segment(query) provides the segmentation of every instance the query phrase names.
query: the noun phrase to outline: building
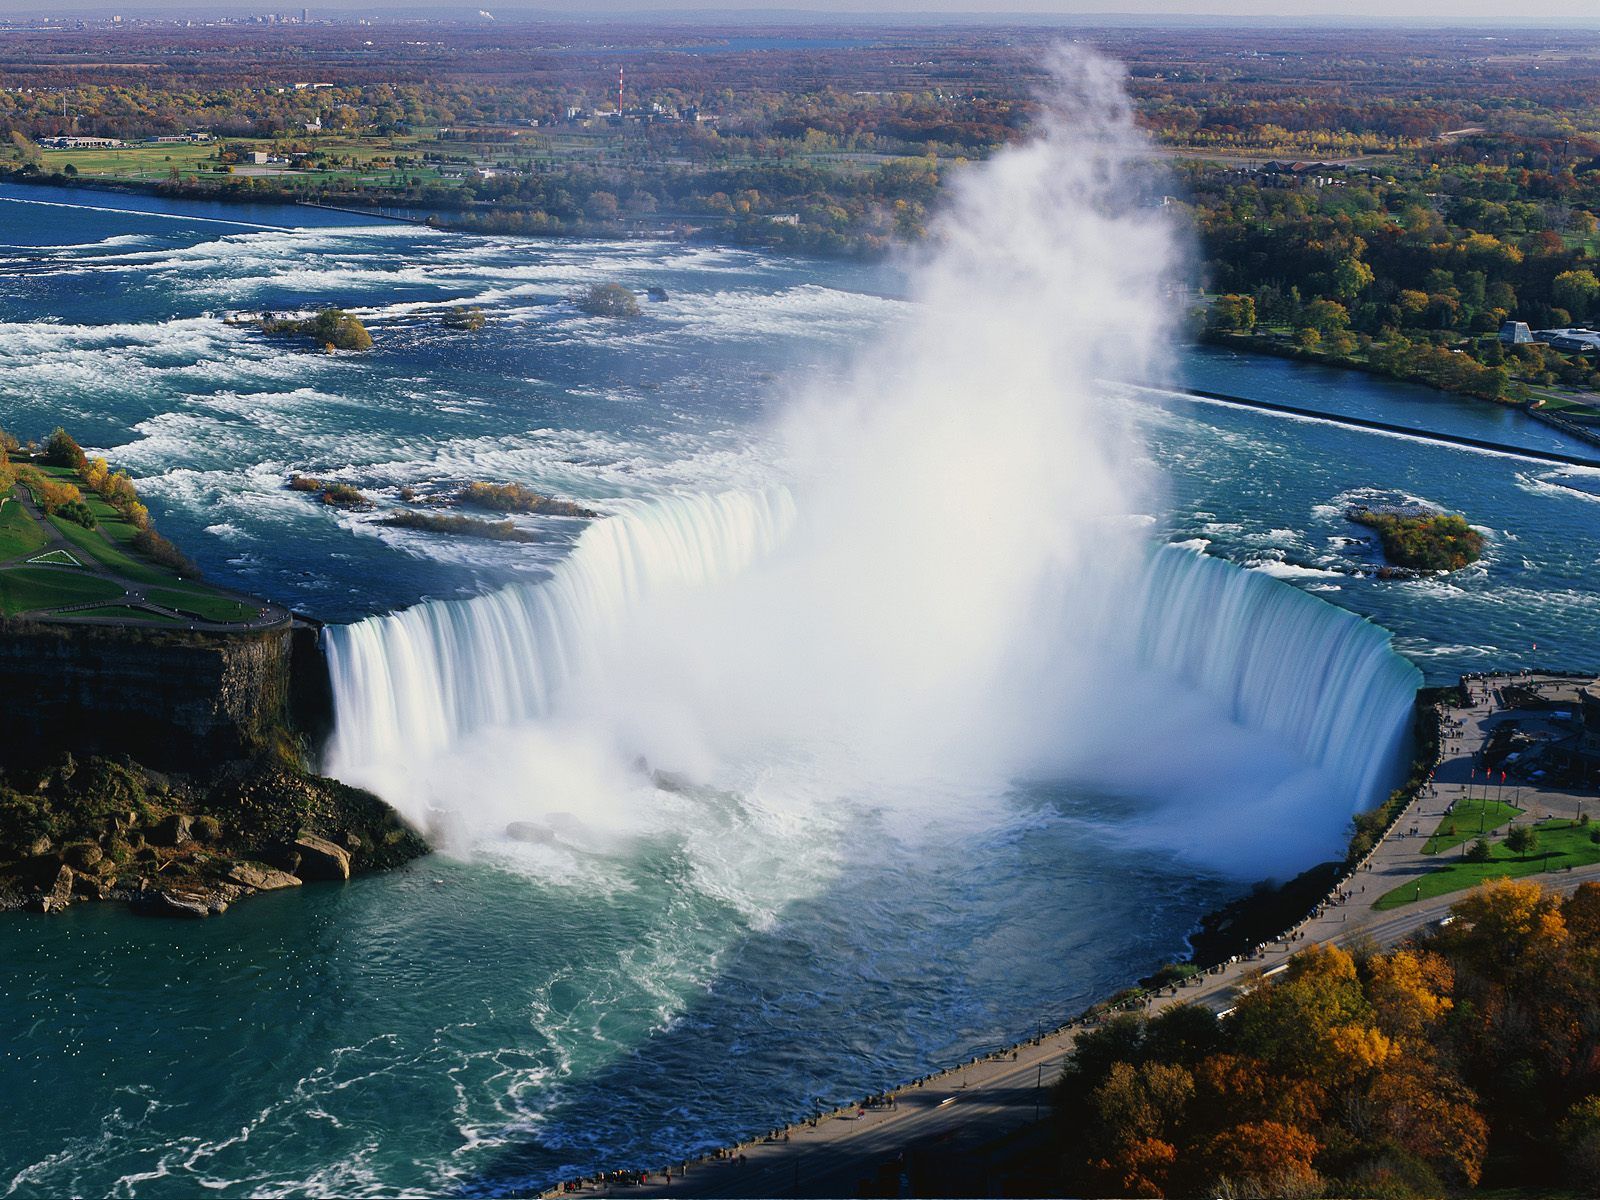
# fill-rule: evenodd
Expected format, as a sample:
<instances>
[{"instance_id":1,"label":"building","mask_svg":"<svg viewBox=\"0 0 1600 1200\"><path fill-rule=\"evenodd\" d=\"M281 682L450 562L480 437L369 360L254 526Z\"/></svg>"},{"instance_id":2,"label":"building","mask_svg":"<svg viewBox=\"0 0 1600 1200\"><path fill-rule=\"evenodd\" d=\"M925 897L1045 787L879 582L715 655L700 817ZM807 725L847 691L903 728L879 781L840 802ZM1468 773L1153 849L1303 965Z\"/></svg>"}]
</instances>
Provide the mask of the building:
<instances>
[{"instance_id":1,"label":"building","mask_svg":"<svg viewBox=\"0 0 1600 1200\"><path fill-rule=\"evenodd\" d=\"M1501 324L1498 335L1500 341L1508 345L1531 344L1534 340L1528 324L1524 322L1507 320Z\"/></svg>"},{"instance_id":2,"label":"building","mask_svg":"<svg viewBox=\"0 0 1600 1200\"><path fill-rule=\"evenodd\" d=\"M120 139L90 137L59 136L38 139L42 147L52 149L98 149L121 148L124 144Z\"/></svg>"},{"instance_id":3,"label":"building","mask_svg":"<svg viewBox=\"0 0 1600 1200\"><path fill-rule=\"evenodd\" d=\"M1534 339L1549 344L1552 348L1565 353L1600 353L1600 332L1585 328L1560 328L1535 331L1533 335Z\"/></svg>"}]
</instances>

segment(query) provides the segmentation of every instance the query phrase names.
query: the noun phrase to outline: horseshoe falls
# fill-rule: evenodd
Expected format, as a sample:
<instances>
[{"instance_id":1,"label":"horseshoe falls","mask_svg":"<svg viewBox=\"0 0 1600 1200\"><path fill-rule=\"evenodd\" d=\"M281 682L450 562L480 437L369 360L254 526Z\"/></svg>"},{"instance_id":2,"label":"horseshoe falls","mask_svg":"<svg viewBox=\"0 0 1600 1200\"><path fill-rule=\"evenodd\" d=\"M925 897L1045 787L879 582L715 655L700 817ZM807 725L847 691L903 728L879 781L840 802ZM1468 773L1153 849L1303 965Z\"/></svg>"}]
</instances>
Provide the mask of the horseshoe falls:
<instances>
[{"instance_id":1,"label":"horseshoe falls","mask_svg":"<svg viewBox=\"0 0 1600 1200\"><path fill-rule=\"evenodd\" d=\"M465 601L431 601L394 614L327 629L324 643L337 706L337 724L326 756L331 771L354 776L405 756L439 754L472 732L547 715L562 684L613 640L629 608L661 590L729 578L775 547L793 519L793 499L779 488L769 493L705 495L659 500L642 510L593 524L547 582L514 586Z\"/></svg>"},{"instance_id":2,"label":"horseshoe falls","mask_svg":"<svg viewBox=\"0 0 1600 1200\"><path fill-rule=\"evenodd\" d=\"M770 590L739 591L739 576L770 566L797 520L792 494L781 489L666 498L592 525L548 581L515 586L465 601L438 601L324 631L338 718L327 765L339 777L379 788L424 825L442 797L418 794L412 786L430 767L487 734L507 737L562 716L564 697L623 647L633 619L666 594L689 607L721 587L758 604ZM1142 688L1188 691L1207 725L1224 724L1265 743L1321 779L1314 800L1297 791L1270 814L1280 848L1288 828L1312 819L1296 806L1316 805L1318 829L1376 802L1390 785L1406 742L1419 672L1392 649L1386 630L1278 580L1182 548L1165 545L1119 585L1118 616L1103 622L1095 649L1041 625L1034 640L1049 662L1094 675L1098 695L1132 708ZM695 638L694 654L738 665L745 655L721 656L710 642L728 629L722 619L699 624L677 613L672 626L680 636ZM1044 740L1064 740L1082 717L1068 705ZM1015 684L1033 689L1031 704L1054 704L1055 691L1021 674ZM1008 762L1018 773L1037 773L1042 757L1029 750ZM1110 735L1138 744L1141 721ZM772 740L793 741L794 728L767 731ZM782 613L771 612L763 625L786 629ZM1226 768L1235 781L1251 768L1237 761ZM1226 867L1240 861L1225 853L1205 865ZM1160 745L1140 743L1140 754L1160 755ZM622 757L633 758L639 747L616 744ZM879 779L855 781L862 790L884 786ZM1090 744L1108 735L1091 725ZM592 721L597 709L579 704Z\"/></svg>"}]
</instances>

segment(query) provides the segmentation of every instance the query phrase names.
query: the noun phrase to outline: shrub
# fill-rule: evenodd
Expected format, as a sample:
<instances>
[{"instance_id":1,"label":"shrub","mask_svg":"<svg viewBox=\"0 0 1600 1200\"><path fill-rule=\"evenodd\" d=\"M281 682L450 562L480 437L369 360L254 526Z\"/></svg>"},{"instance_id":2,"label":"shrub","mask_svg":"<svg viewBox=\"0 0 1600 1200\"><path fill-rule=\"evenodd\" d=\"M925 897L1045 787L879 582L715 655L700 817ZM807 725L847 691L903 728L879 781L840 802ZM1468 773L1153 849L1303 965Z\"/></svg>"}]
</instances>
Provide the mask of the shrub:
<instances>
[{"instance_id":1,"label":"shrub","mask_svg":"<svg viewBox=\"0 0 1600 1200\"><path fill-rule=\"evenodd\" d=\"M78 443L61 428L57 427L47 440L44 453L45 460L54 465L81 471L87 463L87 458Z\"/></svg>"},{"instance_id":2,"label":"shrub","mask_svg":"<svg viewBox=\"0 0 1600 1200\"><path fill-rule=\"evenodd\" d=\"M511 542L532 542L538 540L536 535L519 528L510 520L492 521L457 515L430 513L405 510L384 517L379 523L388 526Z\"/></svg>"},{"instance_id":3,"label":"shrub","mask_svg":"<svg viewBox=\"0 0 1600 1200\"><path fill-rule=\"evenodd\" d=\"M335 481L327 481L312 477L296 474L291 476L287 486L292 490L319 494L321 501L330 506L351 509L363 509L371 507L371 502L367 496L352 485Z\"/></svg>"},{"instance_id":4,"label":"shrub","mask_svg":"<svg viewBox=\"0 0 1600 1200\"><path fill-rule=\"evenodd\" d=\"M441 321L447 328L468 332L476 332L484 328L486 319L482 309L475 306L459 306L448 310L440 316Z\"/></svg>"},{"instance_id":5,"label":"shrub","mask_svg":"<svg viewBox=\"0 0 1600 1200\"><path fill-rule=\"evenodd\" d=\"M334 350L364 351L372 347L374 341L360 320L338 308L328 308L306 319L265 317L257 323L258 328L267 335L307 337Z\"/></svg>"},{"instance_id":6,"label":"shrub","mask_svg":"<svg viewBox=\"0 0 1600 1200\"><path fill-rule=\"evenodd\" d=\"M134 547L155 562L172 570L185 577L199 577L200 569L173 544L152 529L146 528L138 531L131 542Z\"/></svg>"},{"instance_id":7,"label":"shrub","mask_svg":"<svg viewBox=\"0 0 1600 1200\"><path fill-rule=\"evenodd\" d=\"M81 498L73 500L61 505L57 510L58 515L87 529L94 529L97 523L94 513Z\"/></svg>"},{"instance_id":8,"label":"shrub","mask_svg":"<svg viewBox=\"0 0 1600 1200\"><path fill-rule=\"evenodd\" d=\"M635 295L619 283L594 284L575 298L575 304L582 311L590 315L617 318L634 318L641 315L641 308Z\"/></svg>"},{"instance_id":9,"label":"shrub","mask_svg":"<svg viewBox=\"0 0 1600 1200\"><path fill-rule=\"evenodd\" d=\"M596 512L570 501L558 500L515 483L497 484L473 481L459 492L460 502L490 511L585 517L595 517Z\"/></svg>"}]
</instances>

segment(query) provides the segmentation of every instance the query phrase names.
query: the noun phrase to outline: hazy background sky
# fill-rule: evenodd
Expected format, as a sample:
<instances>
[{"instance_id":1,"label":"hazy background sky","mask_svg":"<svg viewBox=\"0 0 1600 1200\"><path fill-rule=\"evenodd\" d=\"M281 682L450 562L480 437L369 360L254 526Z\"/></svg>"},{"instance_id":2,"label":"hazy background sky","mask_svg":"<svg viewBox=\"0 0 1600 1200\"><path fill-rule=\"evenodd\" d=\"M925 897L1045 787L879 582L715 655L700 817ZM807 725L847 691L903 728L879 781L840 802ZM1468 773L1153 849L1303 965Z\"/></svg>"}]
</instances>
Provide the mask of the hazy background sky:
<instances>
[{"instance_id":1,"label":"hazy background sky","mask_svg":"<svg viewBox=\"0 0 1600 1200\"><path fill-rule=\"evenodd\" d=\"M1439 24L1491 23L1509 26L1569 22L1591 28L1600 27L1600 0L1538 0L1510 5L1504 0L1188 0L980 0L724 0L688 5L679 0L441 0L378 0L363 5L346 0L328 0L320 5L297 0L0 0L0 15L81 15L119 13L149 16L294 12L307 5L314 15L339 16L398 14L473 17L481 7L503 18L545 15L562 18L648 16L688 19L744 18L815 19L820 16L880 15L1005 16L1104 18L1114 23L1134 18L1172 17L1178 22L1208 17L1287 20L1291 22L1368 21Z\"/></svg>"}]
</instances>

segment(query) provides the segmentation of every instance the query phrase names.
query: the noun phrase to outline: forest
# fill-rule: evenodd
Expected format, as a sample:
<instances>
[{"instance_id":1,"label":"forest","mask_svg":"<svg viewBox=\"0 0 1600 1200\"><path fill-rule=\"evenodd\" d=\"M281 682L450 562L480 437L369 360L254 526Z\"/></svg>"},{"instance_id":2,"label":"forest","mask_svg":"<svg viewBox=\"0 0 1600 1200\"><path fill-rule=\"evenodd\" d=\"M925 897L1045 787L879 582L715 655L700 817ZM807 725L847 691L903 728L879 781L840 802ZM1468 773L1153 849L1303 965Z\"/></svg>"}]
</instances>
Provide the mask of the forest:
<instances>
[{"instance_id":1,"label":"forest","mask_svg":"<svg viewBox=\"0 0 1600 1200\"><path fill-rule=\"evenodd\" d=\"M942 191L971 163L1024 136L1037 116L1048 48L1065 37L1089 43L1127 63L1130 94L1160 156L1147 181L1149 200L1177 208L1195 231L1199 335L1241 348L1334 363L1500 401L1561 403L1555 389L1589 391L1600 385L1596 354L1497 338L1502 322L1519 320L1535 330L1600 322L1600 91L1600 33L1566 30L1457 31L957 26L771 27L738 39L714 28L480 23L192 27L139 23L11 29L0 52L0 168L13 178L77 186L127 186L180 195L383 207L474 232L699 238L825 255L880 255L927 236ZM40 138L117 138L123 148L45 148Z\"/></svg>"},{"instance_id":2,"label":"forest","mask_svg":"<svg viewBox=\"0 0 1600 1200\"><path fill-rule=\"evenodd\" d=\"M1285 974L1248 992L1225 1019L1182 1005L1153 1017L1122 1015L1078 1039L1055 1097L1054 1194L1118 1196L1430 1197L1491 1192L1497 1195L1588 1195L1600 1173L1600 1064L1594 1035L1600 1027L1600 886L1589 882L1564 899L1528 882L1488 882L1454 906L1452 921L1393 951L1312 946L1294 958Z\"/></svg>"}]
</instances>

